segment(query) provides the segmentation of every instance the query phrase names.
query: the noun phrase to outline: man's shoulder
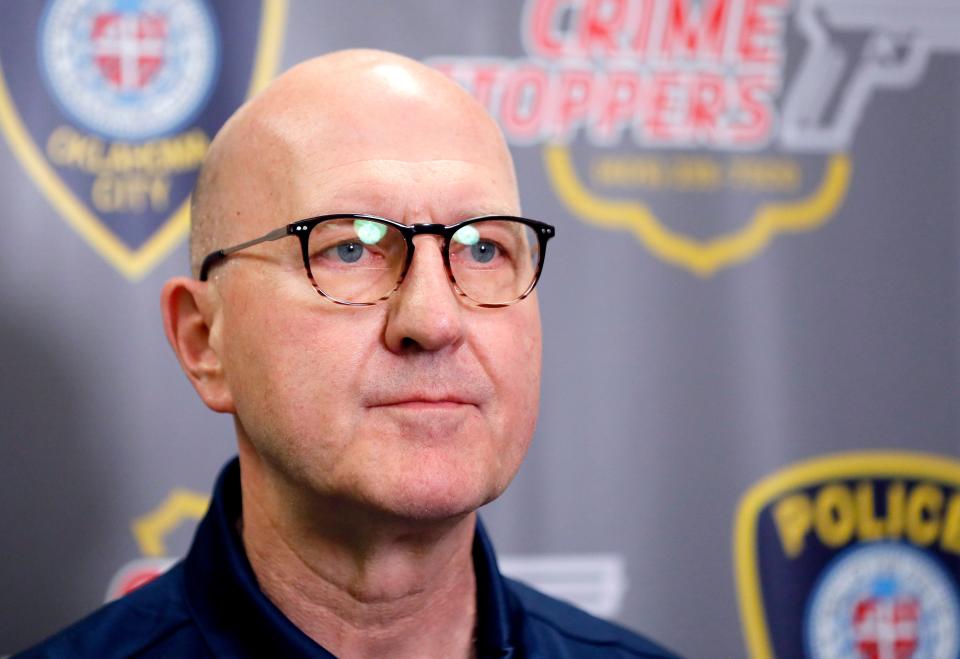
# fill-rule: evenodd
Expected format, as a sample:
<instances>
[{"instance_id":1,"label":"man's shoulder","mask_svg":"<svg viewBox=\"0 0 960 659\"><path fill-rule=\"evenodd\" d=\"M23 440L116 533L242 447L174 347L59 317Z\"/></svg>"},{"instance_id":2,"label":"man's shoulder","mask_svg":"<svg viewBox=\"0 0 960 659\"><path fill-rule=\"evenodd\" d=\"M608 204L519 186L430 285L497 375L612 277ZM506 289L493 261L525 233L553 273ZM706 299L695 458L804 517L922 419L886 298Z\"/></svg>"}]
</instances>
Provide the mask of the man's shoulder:
<instances>
[{"instance_id":1,"label":"man's shoulder","mask_svg":"<svg viewBox=\"0 0 960 659\"><path fill-rule=\"evenodd\" d=\"M571 605L546 595L514 579L505 579L510 592L519 600L525 615L524 634L533 636L530 640L545 656L558 657L614 657L656 659L677 659L677 655L643 637L617 624L597 618Z\"/></svg>"},{"instance_id":2,"label":"man's shoulder","mask_svg":"<svg viewBox=\"0 0 960 659\"><path fill-rule=\"evenodd\" d=\"M177 565L160 577L120 599L108 604L36 646L16 655L13 659L76 657L85 658L141 657L146 658L163 657L202 656L210 654L189 613L183 594L183 565Z\"/></svg>"}]
</instances>

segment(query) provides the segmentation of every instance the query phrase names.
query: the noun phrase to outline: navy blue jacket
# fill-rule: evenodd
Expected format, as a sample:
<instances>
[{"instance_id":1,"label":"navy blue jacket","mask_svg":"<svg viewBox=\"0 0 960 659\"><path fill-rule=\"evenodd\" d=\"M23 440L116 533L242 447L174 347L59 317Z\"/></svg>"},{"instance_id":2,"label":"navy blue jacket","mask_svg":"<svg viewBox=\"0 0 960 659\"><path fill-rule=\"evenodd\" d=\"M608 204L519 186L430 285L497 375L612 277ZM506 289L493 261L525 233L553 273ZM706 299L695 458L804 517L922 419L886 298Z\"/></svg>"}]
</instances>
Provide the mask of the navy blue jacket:
<instances>
[{"instance_id":1,"label":"navy blue jacket","mask_svg":"<svg viewBox=\"0 0 960 659\"><path fill-rule=\"evenodd\" d=\"M259 589L235 526L241 511L239 464L234 459L219 476L209 512L201 522L187 557L159 578L98 611L16 658L57 657L106 659L124 657L164 658L223 657L329 658L333 656L295 627ZM478 601L477 657L565 659L595 657L670 658L675 656L633 633L542 594L499 573L492 546L482 527L478 522L473 549Z\"/></svg>"}]
</instances>

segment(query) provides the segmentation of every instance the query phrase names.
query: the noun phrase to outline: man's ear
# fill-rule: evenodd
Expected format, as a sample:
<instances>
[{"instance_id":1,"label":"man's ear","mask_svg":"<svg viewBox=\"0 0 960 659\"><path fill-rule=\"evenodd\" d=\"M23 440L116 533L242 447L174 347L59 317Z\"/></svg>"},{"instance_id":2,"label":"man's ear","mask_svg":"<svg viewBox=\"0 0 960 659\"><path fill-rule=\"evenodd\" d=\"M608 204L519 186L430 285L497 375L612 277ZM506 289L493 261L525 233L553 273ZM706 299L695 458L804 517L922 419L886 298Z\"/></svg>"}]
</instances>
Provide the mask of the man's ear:
<instances>
[{"instance_id":1,"label":"man's ear","mask_svg":"<svg viewBox=\"0 0 960 659\"><path fill-rule=\"evenodd\" d=\"M166 336L174 351L182 368L205 404L215 412L235 413L234 400L227 384L221 358L211 340L216 316L209 284L188 277L178 277L170 280L164 285L161 295L161 308Z\"/></svg>"}]
</instances>

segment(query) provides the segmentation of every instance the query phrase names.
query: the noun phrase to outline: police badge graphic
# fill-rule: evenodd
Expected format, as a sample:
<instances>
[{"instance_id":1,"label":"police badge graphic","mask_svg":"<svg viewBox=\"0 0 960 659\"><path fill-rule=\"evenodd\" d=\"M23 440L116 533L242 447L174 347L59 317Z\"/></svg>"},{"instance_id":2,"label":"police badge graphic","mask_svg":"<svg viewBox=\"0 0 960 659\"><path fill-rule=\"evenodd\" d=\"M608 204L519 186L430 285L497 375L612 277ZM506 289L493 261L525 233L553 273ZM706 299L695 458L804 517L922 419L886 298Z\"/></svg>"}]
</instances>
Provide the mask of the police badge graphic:
<instances>
[{"instance_id":1,"label":"police badge graphic","mask_svg":"<svg viewBox=\"0 0 960 659\"><path fill-rule=\"evenodd\" d=\"M935 456L907 453L864 452L828 456L789 467L762 480L745 495L738 510L734 541L736 577L745 637L751 658L760 659L803 657L810 659L957 659L960 650L960 461Z\"/></svg>"},{"instance_id":2,"label":"police badge graphic","mask_svg":"<svg viewBox=\"0 0 960 659\"><path fill-rule=\"evenodd\" d=\"M133 280L142 277L182 239L188 228L187 202L198 168L213 135L233 110L274 75L278 59L286 8L284 0L50 0L46 2L9 3L0 22L0 125L16 157L64 220L116 269Z\"/></svg>"},{"instance_id":3,"label":"police badge graphic","mask_svg":"<svg viewBox=\"0 0 960 659\"><path fill-rule=\"evenodd\" d=\"M507 58L491 56L437 56L428 61L462 84L498 119L509 142L519 147L540 147L545 175L557 198L572 216L598 229L630 235L660 260L704 278L757 257L782 236L813 231L825 226L841 209L853 176L855 136L871 105L923 83L931 58L960 52L957 7L950 2L889 0L525 0L519 22L524 56Z\"/></svg>"}]
</instances>

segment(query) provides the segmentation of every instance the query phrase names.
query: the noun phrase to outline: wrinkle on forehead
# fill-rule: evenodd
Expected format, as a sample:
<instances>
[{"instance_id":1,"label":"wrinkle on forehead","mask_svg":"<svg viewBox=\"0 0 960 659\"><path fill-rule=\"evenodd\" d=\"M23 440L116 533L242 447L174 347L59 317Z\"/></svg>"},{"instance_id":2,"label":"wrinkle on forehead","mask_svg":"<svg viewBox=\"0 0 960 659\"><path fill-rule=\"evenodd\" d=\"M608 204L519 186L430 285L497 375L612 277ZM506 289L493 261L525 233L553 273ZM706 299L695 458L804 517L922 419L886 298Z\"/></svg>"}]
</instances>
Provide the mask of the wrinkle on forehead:
<instances>
[{"instance_id":1,"label":"wrinkle on forehead","mask_svg":"<svg viewBox=\"0 0 960 659\"><path fill-rule=\"evenodd\" d=\"M481 106L464 90L439 72L401 56L375 51L341 51L294 66L236 113L215 138L199 178L194 200L191 256L195 266L206 252L270 229L297 214L297 190L335 185L339 171L367 161L418 163L461 161L486 169L516 197L516 182L511 157L498 127Z\"/></svg>"},{"instance_id":2,"label":"wrinkle on forehead","mask_svg":"<svg viewBox=\"0 0 960 659\"><path fill-rule=\"evenodd\" d=\"M319 184L302 191L297 200L308 215L332 212L357 212L368 213L407 223L435 223L450 224L472 217L484 215L516 215L521 212L512 180L506 179L501 170L491 170L476 163L454 160L433 160L416 162L367 160L352 163L337 169L336 176L317 177L330 181L330 185Z\"/></svg>"}]
</instances>

